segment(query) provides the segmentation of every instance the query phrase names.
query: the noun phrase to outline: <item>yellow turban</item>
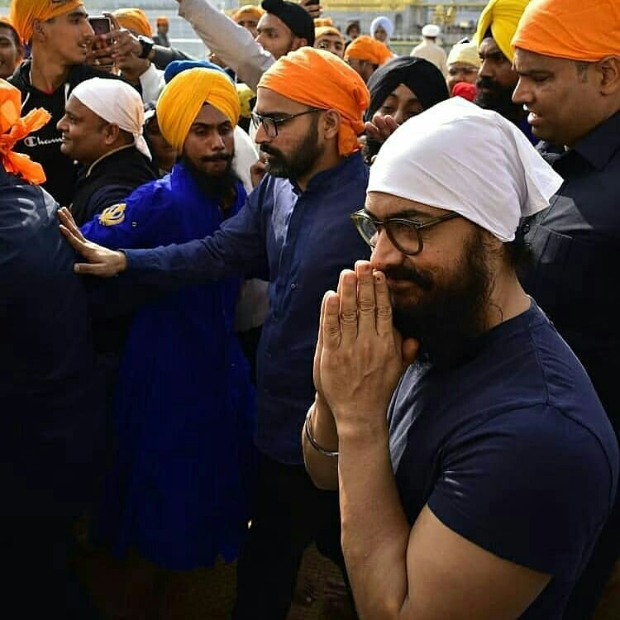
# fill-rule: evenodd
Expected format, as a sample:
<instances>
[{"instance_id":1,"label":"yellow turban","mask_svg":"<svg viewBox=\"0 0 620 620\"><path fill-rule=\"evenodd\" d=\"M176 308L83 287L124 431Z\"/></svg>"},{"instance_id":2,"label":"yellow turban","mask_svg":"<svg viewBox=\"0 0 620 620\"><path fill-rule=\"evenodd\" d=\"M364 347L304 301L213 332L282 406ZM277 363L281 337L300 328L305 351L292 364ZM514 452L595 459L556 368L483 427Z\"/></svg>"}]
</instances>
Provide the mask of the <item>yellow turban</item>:
<instances>
[{"instance_id":1,"label":"yellow turban","mask_svg":"<svg viewBox=\"0 0 620 620\"><path fill-rule=\"evenodd\" d=\"M51 116L48 112L40 108L31 110L25 117L20 118L21 110L21 92L4 80L0 80L0 162L7 172L21 177L30 183L37 184L45 182L46 178L42 166L38 163L34 162L26 155L12 152L16 142L23 139L31 133L41 128L50 120Z\"/></svg>"},{"instance_id":2,"label":"yellow turban","mask_svg":"<svg viewBox=\"0 0 620 620\"><path fill-rule=\"evenodd\" d=\"M202 68L192 68L178 74L166 85L159 98L156 105L156 110L159 127L164 137L180 154L191 127L204 104L207 103L221 112L236 127L240 113L240 105L237 92L229 77L221 71Z\"/></svg>"},{"instance_id":3,"label":"yellow turban","mask_svg":"<svg viewBox=\"0 0 620 620\"><path fill-rule=\"evenodd\" d=\"M32 27L34 20L45 21L72 11L78 7L83 6L82 0L69 0L57 2L52 2L49 0L12 0L10 10L10 20L23 41L27 43L31 41L33 32Z\"/></svg>"},{"instance_id":4,"label":"yellow turban","mask_svg":"<svg viewBox=\"0 0 620 620\"><path fill-rule=\"evenodd\" d=\"M250 118L252 109L251 102L257 96L250 88L250 87L243 83L236 83L236 89L240 104L240 116L246 118Z\"/></svg>"},{"instance_id":5,"label":"yellow turban","mask_svg":"<svg viewBox=\"0 0 620 620\"><path fill-rule=\"evenodd\" d=\"M356 59L368 61L375 65L379 66L387 62L392 58L392 54L385 44L367 35L362 35L353 40L348 46L345 52L345 59Z\"/></svg>"},{"instance_id":6,"label":"yellow turban","mask_svg":"<svg viewBox=\"0 0 620 620\"><path fill-rule=\"evenodd\" d=\"M334 109L341 114L341 124L338 139L339 155L347 155L359 149L357 137L364 131L363 114L369 103L369 95L367 87L356 71L335 55L326 51L309 47L303 47L282 57L263 74L257 88L269 89L289 99L311 107L323 109Z\"/></svg>"},{"instance_id":7,"label":"yellow turban","mask_svg":"<svg viewBox=\"0 0 620 620\"><path fill-rule=\"evenodd\" d=\"M113 15L122 27L134 33L148 37L152 37L153 33L151 25L146 15L141 9L135 8L129 8L127 9L120 9L114 12Z\"/></svg>"},{"instance_id":8,"label":"yellow turban","mask_svg":"<svg viewBox=\"0 0 620 620\"><path fill-rule=\"evenodd\" d=\"M620 2L616 0L534 0L526 9L512 42L512 46L547 56L563 58L586 62L595 62L607 56L620 54Z\"/></svg>"},{"instance_id":9,"label":"yellow turban","mask_svg":"<svg viewBox=\"0 0 620 620\"><path fill-rule=\"evenodd\" d=\"M344 38L338 29L332 26L320 26L315 28L315 47L319 38L323 36L329 35L338 36L344 42Z\"/></svg>"},{"instance_id":10,"label":"yellow turban","mask_svg":"<svg viewBox=\"0 0 620 620\"><path fill-rule=\"evenodd\" d=\"M447 65L458 63L468 64L480 69L481 63L476 44L472 42L473 43L458 43L453 46L447 58Z\"/></svg>"},{"instance_id":11,"label":"yellow turban","mask_svg":"<svg viewBox=\"0 0 620 620\"><path fill-rule=\"evenodd\" d=\"M262 8L254 5L244 5L232 14L232 18L236 23L239 22L244 15L253 17L257 20L259 20L265 12Z\"/></svg>"},{"instance_id":12,"label":"yellow turban","mask_svg":"<svg viewBox=\"0 0 620 620\"><path fill-rule=\"evenodd\" d=\"M479 19L476 35L476 43L479 48L487 32L490 27L493 38L497 44L502 53L512 62L514 58L514 50L511 45L511 41L514 35L521 17L530 0L491 0L486 6Z\"/></svg>"}]
</instances>

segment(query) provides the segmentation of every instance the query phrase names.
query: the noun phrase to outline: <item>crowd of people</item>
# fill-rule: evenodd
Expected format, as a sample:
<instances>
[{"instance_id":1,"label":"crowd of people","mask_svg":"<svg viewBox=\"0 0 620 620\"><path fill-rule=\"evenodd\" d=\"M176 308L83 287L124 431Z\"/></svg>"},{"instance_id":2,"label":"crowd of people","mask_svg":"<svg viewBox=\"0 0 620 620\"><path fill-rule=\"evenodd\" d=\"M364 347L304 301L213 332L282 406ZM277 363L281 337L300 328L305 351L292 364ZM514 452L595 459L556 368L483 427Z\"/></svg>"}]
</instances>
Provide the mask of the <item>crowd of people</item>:
<instances>
[{"instance_id":1,"label":"crowd of people","mask_svg":"<svg viewBox=\"0 0 620 620\"><path fill-rule=\"evenodd\" d=\"M397 56L389 46L394 26L386 16L374 18L367 36L354 21L342 32L314 1L264 0L226 15L209 0L178 0L178 11L209 49L209 59L195 59L171 46L166 17L157 18L156 30L138 7L90 18L82 0L12 0L9 17L0 19L0 394L5 410L2 529L8 569L6 597L20 617L103 618L75 573L73 559L94 546L120 561L132 553L165 570L145 586L154 596L130 618L160 618L169 575L237 560L233 620L286 620L294 598L302 557L311 542L342 571L342 598L352 617L363 619L604 620L620 616L620 503L618 499L620 408L615 383L619 369L618 288L608 279L620 257L620 4L614 0L489 0L473 36L443 51L440 26L427 24L410 56ZM77 519L87 523L87 543L74 532Z\"/></svg>"}]
</instances>

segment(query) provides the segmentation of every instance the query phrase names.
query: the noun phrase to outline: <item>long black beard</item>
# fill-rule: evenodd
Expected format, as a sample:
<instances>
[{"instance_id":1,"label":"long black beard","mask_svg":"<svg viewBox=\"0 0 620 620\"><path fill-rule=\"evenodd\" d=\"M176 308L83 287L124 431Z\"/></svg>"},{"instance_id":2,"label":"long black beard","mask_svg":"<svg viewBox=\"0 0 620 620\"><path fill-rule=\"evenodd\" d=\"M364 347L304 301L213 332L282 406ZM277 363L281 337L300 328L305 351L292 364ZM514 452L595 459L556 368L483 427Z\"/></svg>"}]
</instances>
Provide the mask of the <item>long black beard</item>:
<instances>
[{"instance_id":1,"label":"long black beard","mask_svg":"<svg viewBox=\"0 0 620 620\"><path fill-rule=\"evenodd\" d=\"M523 106L512 103L512 94L514 91L514 87L508 88L502 87L493 80L485 77L481 77L476 80L477 92L474 102L482 108L494 111L513 123L517 125L524 115ZM491 92L485 92L481 90L482 86L491 89Z\"/></svg>"},{"instance_id":2,"label":"long black beard","mask_svg":"<svg viewBox=\"0 0 620 620\"><path fill-rule=\"evenodd\" d=\"M425 300L415 305L393 305L394 324L403 337L414 337L421 343L417 361L428 362L438 369L447 370L461 363L476 352L475 340L487 330L486 313L492 283L492 276L486 264L484 238L477 230L468 245L459 275L450 282L437 286L428 275L418 272L405 275L405 267L386 271L386 276L398 279L408 279L414 282L427 293Z\"/></svg>"},{"instance_id":3,"label":"long black beard","mask_svg":"<svg viewBox=\"0 0 620 620\"><path fill-rule=\"evenodd\" d=\"M219 176L208 176L202 170L198 168L183 154L180 159L183 164L190 173L201 191L209 197L223 202L222 206L226 208L236 195L235 186L238 180L232 168L233 153L229 161L225 172Z\"/></svg>"}]
</instances>

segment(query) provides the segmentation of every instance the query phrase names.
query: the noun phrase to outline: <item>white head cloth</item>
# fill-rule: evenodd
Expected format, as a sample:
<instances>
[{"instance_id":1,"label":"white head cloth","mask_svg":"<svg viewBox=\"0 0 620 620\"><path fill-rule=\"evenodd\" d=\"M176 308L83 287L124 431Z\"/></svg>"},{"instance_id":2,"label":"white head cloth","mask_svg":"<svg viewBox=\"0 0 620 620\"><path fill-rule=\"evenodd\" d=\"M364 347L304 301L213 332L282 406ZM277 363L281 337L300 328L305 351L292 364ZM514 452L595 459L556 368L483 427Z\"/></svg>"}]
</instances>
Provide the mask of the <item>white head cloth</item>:
<instances>
[{"instance_id":1,"label":"white head cloth","mask_svg":"<svg viewBox=\"0 0 620 620\"><path fill-rule=\"evenodd\" d=\"M389 18L385 16L377 16L371 23L370 30L370 34L373 38L376 31L379 26L383 27L387 34L387 38L391 38L394 30L393 24Z\"/></svg>"},{"instance_id":2,"label":"white head cloth","mask_svg":"<svg viewBox=\"0 0 620 620\"><path fill-rule=\"evenodd\" d=\"M437 38L441 33L440 27L434 24L426 24L422 29L421 34L425 37L433 38Z\"/></svg>"},{"instance_id":3,"label":"white head cloth","mask_svg":"<svg viewBox=\"0 0 620 620\"><path fill-rule=\"evenodd\" d=\"M71 94L97 115L109 123L116 124L121 129L133 135L136 148L150 160L151 154L143 136L144 113L142 100L138 92L131 86L122 80L99 78L92 78L77 85Z\"/></svg>"},{"instance_id":4,"label":"white head cloth","mask_svg":"<svg viewBox=\"0 0 620 620\"><path fill-rule=\"evenodd\" d=\"M423 113L408 120L391 135L382 147L371 169L367 191L385 193L434 207L456 212L485 229L504 242L513 241L521 217L532 215L548 207L550 198L556 193L563 181L542 158L518 128L495 112L484 110L460 97L456 97L435 105Z\"/></svg>"}]
</instances>

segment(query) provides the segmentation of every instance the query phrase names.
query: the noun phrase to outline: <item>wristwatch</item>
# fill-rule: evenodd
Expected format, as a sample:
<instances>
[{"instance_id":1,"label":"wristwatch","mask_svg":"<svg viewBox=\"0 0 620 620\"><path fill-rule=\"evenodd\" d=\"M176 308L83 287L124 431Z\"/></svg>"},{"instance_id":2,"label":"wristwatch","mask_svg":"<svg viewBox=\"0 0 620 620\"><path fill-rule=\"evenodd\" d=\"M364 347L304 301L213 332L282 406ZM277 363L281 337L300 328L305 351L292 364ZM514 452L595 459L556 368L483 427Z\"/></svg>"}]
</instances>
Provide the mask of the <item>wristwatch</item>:
<instances>
[{"instance_id":1,"label":"wristwatch","mask_svg":"<svg viewBox=\"0 0 620 620\"><path fill-rule=\"evenodd\" d=\"M146 59L149 55L152 49L155 44L151 38L142 35L138 36L138 40L142 47L141 53L137 56L142 59Z\"/></svg>"}]
</instances>

